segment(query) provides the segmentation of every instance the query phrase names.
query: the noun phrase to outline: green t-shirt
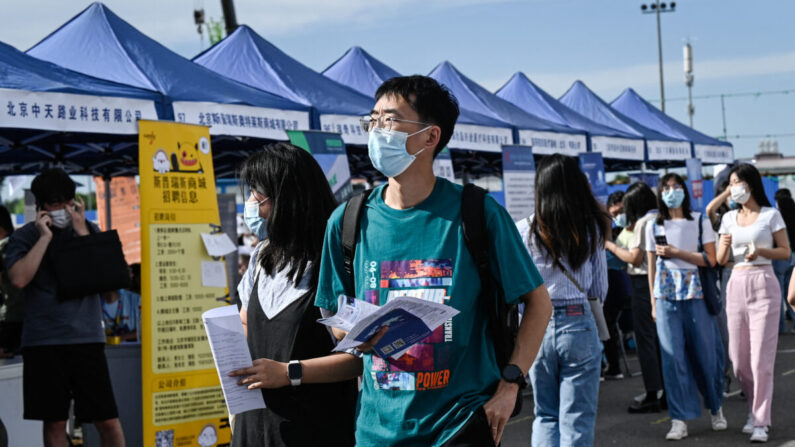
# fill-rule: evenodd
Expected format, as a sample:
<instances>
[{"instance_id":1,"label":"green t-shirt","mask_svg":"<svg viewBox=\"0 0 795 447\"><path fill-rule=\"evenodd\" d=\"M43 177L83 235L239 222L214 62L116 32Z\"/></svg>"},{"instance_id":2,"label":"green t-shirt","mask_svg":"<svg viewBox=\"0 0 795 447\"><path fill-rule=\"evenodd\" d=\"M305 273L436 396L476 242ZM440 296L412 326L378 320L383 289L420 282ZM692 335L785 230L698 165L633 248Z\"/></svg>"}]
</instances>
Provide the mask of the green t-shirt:
<instances>
[{"instance_id":1,"label":"green t-shirt","mask_svg":"<svg viewBox=\"0 0 795 447\"><path fill-rule=\"evenodd\" d=\"M438 177L433 192L425 201L404 211L391 208L383 201L384 186L378 187L370 194L361 217L359 239L354 262L357 297L379 305L385 304L390 298L407 295L450 305L461 312L398 360L386 360L365 354L360 410L357 418L356 439L359 446L434 446L442 444L458 431L471 415L493 395L500 375L496 362L492 340L486 333L487 319L478 300L480 282L475 264L466 247L461 226L461 207L462 187ZM490 197L486 197L485 212L489 236L491 271L504 287L506 301L513 303L543 283L508 213ZM345 273L340 239L343 205L332 214L328 224L321 263L316 306L336 312L338 295L344 294Z\"/></svg>"}]
</instances>

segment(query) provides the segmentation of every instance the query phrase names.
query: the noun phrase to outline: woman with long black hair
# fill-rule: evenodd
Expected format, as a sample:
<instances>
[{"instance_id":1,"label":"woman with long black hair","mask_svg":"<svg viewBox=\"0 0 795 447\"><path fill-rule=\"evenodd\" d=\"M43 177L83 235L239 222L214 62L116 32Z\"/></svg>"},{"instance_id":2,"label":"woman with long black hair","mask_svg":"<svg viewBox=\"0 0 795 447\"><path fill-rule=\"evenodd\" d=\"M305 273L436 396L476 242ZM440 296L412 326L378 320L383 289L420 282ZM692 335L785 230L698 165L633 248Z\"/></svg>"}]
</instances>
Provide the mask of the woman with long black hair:
<instances>
[{"instance_id":1,"label":"woman with long black hair","mask_svg":"<svg viewBox=\"0 0 795 447\"><path fill-rule=\"evenodd\" d=\"M691 212L689 195L683 179L678 174L667 174L660 179L657 194L659 211L657 216L646 228L646 243L652 316L656 321L661 353L667 403L672 421L671 429L666 435L667 440L680 440L688 435L686 420L701 417L701 405L698 397L699 391L704 400L704 406L710 410L712 430L726 430L728 424L722 413L724 356L716 318L707 311L698 268L715 265L715 236L709 220L696 213Z\"/></svg>"},{"instance_id":2,"label":"woman with long black hair","mask_svg":"<svg viewBox=\"0 0 795 447\"><path fill-rule=\"evenodd\" d=\"M261 240L251 255L250 265L238 288L242 306L240 312L253 359L267 358L286 363L328 355L333 348L333 339L326 327L316 322L321 316L314 303L318 279L318 270L327 220L337 204L322 169L307 151L286 143L278 143L267 146L247 159L242 166L240 177L250 191L244 213L247 226ZM291 387L262 390L267 408L249 411L236 416L232 441L232 446L301 446L314 445L353 446L356 387L355 381L348 381L325 384L307 384L293 383Z\"/></svg>"},{"instance_id":3,"label":"woman with long black hair","mask_svg":"<svg viewBox=\"0 0 795 447\"><path fill-rule=\"evenodd\" d=\"M789 259L779 260L773 260L773 267L780 284L782 291L782 311L780 319L779 333L787 333L787 314L793 322L793 330L795 333L795 312L787 300L786 294L789 287L790 280L795 262L795 253L794 251ZM793 250L793 242L795 239L795 201L792 199L790 190L786 188L777 190L774 196L776 206L780 213L786 225L788 239L790 243L790 249Z\"/></svg>"},{"instance_id":4,"label":"woman with long black hair","mask_svg":"<svg viewBox=\"0 0 795 447\"><path fill-rule=\"evenodd\" d=\"M535 412L532 434L533 447L566 446L589 446L593 444L600 378L601 350L597 330L588 300L595 297L604 302L607 291L607 275L605 242L610 220L604 209L594 198L587 179L580 169L576 159L558 154L544 157L538 166L535 184L535 214L516 223L522 238L546 284L554 306L553 315L545 333L541 349L530 370L530 377L534 392Z\"/></svg>"},{"instance_id":5,"label":"woman with long black hair","mask_svg":"<svg viewBox=\"0 0 795 447\"><path fill-rule=\"evenodd\" d=\"M763 188L761 177L756 168L749 164L738 164L731 169L729 177L732 199L741 205L740 209L728 212L723 217L719 232L721 236L717 259L722 264L728 262L731 252L734 262L733 272L728 284L726 308L729 332L729 351L735 374L748 402L750 411L743 432L750 435L751 442L767 442L773 393L774 366L777 344L782 292L770 261L790 259L791 254L784 221L779 211L771 207Z\"/></svg>"}]
</instances>

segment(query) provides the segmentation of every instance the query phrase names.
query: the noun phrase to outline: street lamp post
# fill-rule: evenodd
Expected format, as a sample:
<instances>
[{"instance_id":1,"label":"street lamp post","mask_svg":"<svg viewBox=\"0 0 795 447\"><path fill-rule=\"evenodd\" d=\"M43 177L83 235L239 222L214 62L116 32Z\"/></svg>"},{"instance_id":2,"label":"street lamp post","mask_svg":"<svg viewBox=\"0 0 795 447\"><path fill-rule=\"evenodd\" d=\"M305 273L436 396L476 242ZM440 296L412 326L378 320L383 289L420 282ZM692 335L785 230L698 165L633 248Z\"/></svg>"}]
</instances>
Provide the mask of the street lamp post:
<instances>
[{"instance_id":1,"label":"street lamp post","mask_svg":"<svg viewBox=\"0 0 795 447\"><path fill-rule=\"evenodd\" d=\"M661 35L661 23L660 14L664 12L675 12L676 2L670 2L670 4L656 0L648 5L643 3L641 6L641 11L645 14L656 14L658 47L658 54L660 81L661 110L665 113L665 101L664 90L663 69L662 50Z\"/></svg>"},{"instance_id":2,"label":"street lamp post","mask_svg":"<svg viewBox=\"0 0 795 447\"><path fill-rule=\"evenodd\" d=\"M693 58L692 47L689 42L685 44L683 52L684 62L685 83L688 88L688 103L687 110L690 126L692 129L693 125L694 107L692 101L692 87L694 82L693 65Z\"/></svg>"}]
</instances>

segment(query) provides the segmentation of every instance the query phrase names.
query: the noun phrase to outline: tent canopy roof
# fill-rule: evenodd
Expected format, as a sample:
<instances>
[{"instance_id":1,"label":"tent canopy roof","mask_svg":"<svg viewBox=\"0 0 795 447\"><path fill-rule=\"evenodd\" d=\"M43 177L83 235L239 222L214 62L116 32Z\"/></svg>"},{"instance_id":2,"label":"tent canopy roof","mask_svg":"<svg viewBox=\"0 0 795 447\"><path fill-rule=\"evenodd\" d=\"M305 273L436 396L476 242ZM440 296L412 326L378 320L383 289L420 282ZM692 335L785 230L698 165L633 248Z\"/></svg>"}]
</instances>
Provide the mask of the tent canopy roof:
<instances>
[{"instance_id":1,"label":"tent canopy roof","mask_svg":"<svg viewBox=\"0 0 795 447\"><path fill-rule=\"evenodd\" d=\"M462 109L468 109L479 114L509 123L518 128L572 134L582 134L583 132L562 125L558 125L528 113L511 103L495 95L462 74L450 62L445 61L432 70L429 76L435 79L450 89L457 99Z\"/></svg>"},{"instance_id":2,"label":"tent canopy roof","mask_svg":"<svg viewBox=\"0 0 795 447\"><path fill-rule=\"evenodd\" d=\"M102 3L92 3L90 6L31 48L28 54L79 72L124 84L157 91L167 96L173 101L202 101L226 104L238 104L287 110L308 110L307 106L240 84L193 63L146 36L116 15Z\"/></svg>"},{"instance_id":3,"label":"tent canopy roof","mask_svg":"<svg viewBox=\"0 0 795 447\"><path fill-rule=\"evenodd\" d=\"M507 83L496 92L497 96L510 102L529 113L552 122L588 132L593 135L629 138L638 138L637 134L610 127L596 122L570 108L550 95L535 84L521 72L516 72Z\"/></svg>"},{"instance_id":4,"label":"tent canopy roof","mask_svg":"<svg viewBox=\"0 0 795 447\"><path fill-rule=\"evenodd\" d=\"M377 88L386 80L395 77L401 76L398 72L375 58L359 46L354 46L322 72L323 75L339 83L355 90L373 99Z\"/></svg>"},{"instance_id":5,"label":"tent canopy roof","mask_svg":"<svg viewBox=\"0 0 795 447\"><path fill-rule=\"evenodd\" d=\"M242 25L220 42L195 57L194 62L218 73L250 86L270 92L304 105L314 107L321 113L355 115L363 115L369 113L373 100L356 91L342 85L314 71L288 55L259 35L246 25Z\"/></svg>"}]
</instances>

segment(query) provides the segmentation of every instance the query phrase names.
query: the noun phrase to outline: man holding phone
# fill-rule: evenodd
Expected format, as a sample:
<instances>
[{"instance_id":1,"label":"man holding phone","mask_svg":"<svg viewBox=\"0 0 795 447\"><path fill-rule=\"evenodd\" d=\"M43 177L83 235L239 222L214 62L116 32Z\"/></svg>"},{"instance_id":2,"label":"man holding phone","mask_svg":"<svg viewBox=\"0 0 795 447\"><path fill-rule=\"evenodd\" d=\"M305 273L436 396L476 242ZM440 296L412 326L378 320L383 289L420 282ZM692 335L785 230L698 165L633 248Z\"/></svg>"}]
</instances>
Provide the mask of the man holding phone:
<instances>
[{"instance_id":1,"label":"man holding phone","mask_svg":"<svg viewBox=\"0 0 795 447\"><path fill-rule=\"evenodd\" d=\"M124 446L124 439L112 390L104 351L105 337L101 322L100 298L97 294L69 300L59 294L54 265L56 253L53 247L60 241L87 235L100 230L85 219L85 206L81 199L75 200L75 184L64 170L53 168L42 172L32 181L31 190L36 199L37 218L13 233L6 249L6 263L12 284L23 291L25 303L22 339L24 419L43 420L44 446L67 446L66 425L71 399L75 400L75 413L78 421L93 422L98 430L103 446Z\"/></svg>"}]
</instances>

